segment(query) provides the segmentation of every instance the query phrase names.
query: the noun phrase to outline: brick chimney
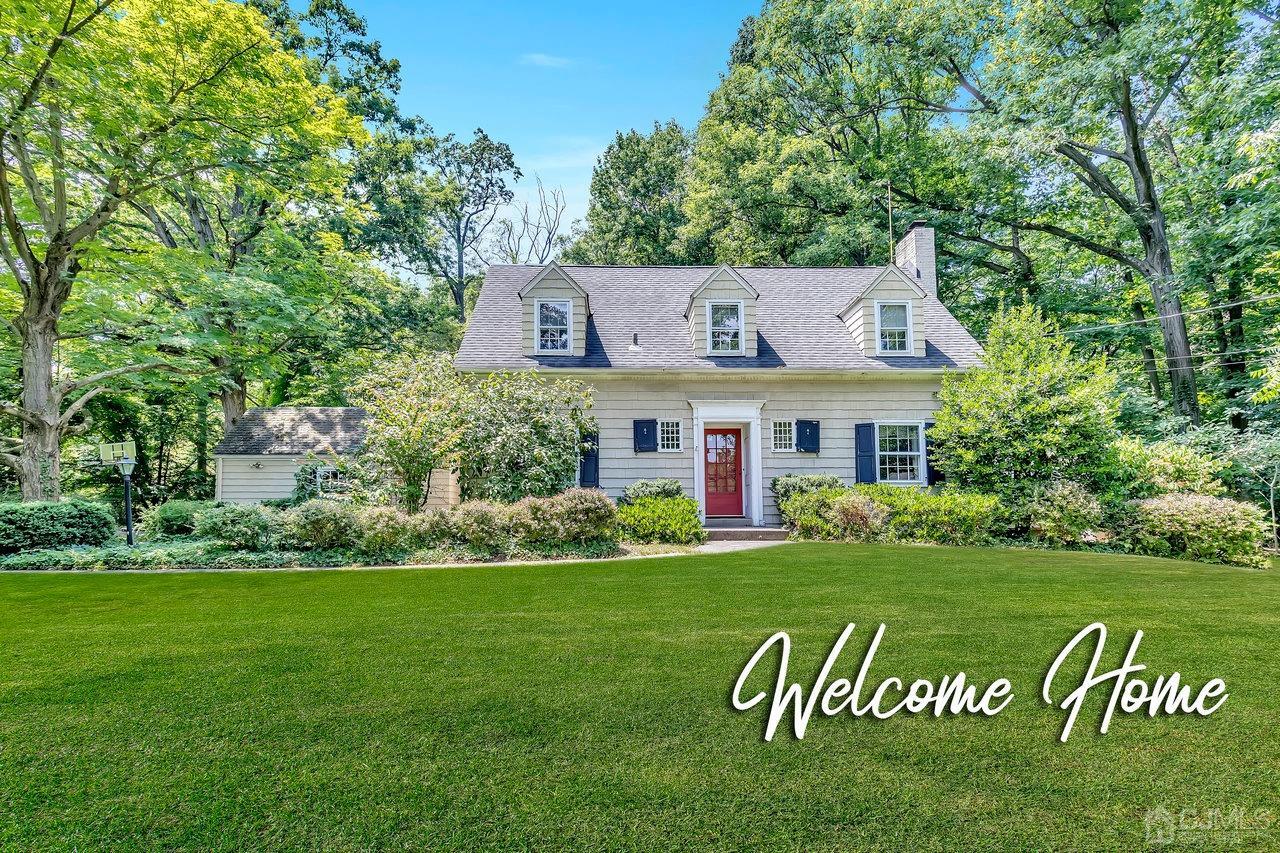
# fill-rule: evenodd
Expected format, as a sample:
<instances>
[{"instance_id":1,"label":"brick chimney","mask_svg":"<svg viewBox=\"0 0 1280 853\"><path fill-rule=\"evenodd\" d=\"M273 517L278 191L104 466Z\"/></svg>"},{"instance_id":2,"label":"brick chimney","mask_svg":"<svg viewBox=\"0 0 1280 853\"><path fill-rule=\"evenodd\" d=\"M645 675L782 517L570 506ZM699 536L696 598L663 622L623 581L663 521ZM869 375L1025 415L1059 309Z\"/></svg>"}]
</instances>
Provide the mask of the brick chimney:
<instances>
[{"instance_id":1,"label":"brick chimney","mask_svg":"<svg viewBox=\"0 0 1280 853\"><path fill-rule=\"evenodd\" d=\"M927 226L923 220L915 220L910 225L907 232L895 247L895 264L905 272L929 295L937 297L937 287L934 229Z\"/></svg>"}]
</instances>

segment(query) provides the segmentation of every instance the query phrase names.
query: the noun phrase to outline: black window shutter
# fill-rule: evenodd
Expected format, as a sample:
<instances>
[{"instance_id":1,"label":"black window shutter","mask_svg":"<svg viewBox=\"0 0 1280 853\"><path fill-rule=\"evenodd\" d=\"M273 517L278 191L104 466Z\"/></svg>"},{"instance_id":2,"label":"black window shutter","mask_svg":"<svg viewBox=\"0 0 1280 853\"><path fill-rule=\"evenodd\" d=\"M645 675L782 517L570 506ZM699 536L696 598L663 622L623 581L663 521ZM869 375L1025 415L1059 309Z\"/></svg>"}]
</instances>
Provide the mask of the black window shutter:
<instances>
[{"instance_id":1,"label":"black window shutter","mask_svg":"<svg viewBox=\"0 0 1280 853\"><path fill-rule=\"evenodd\" d=\"M581 452L579 482L580 486L588 488L599 488L599 467L598 434L593 432L584 436L583 443L589 446Z\"/></svg>"},{"instance_id":2,"label":"black window shutter","mask_svg":"<svg viewBox=\"0 0 1280 853\"><path fill-rule=\"evenodd\" d=\"M796 426L795 447L798 452L811 453L818 453L820 449L820 426L818 421L812 420L796 420Z\"/></svg>"},{"instance_id":3,"label":"black window shutter","mask_svg":"<svg viewBox=\"0 0 1280 853\"><path fill-rule=\"evenodd\" d=\"M855 425L856 481L860 483L875 483L877 479L877 471L874 423L860 423Z\"/></svg>"},{"instance_id":4,"label":"black window shutter","mask_svg":"<svg viewBox=\"0 0 1280 853\"><path fill-rule=\"evenodd\" d=\"M634 451L638 453L645 452L657 452L657 419L633 420L633 429Z\"/></svg>"},{"instance_id":5,"label":"black window shutter","mask_svg":"<svg viewBox=\"0 0 1280 853\"><path fill-rule=\"evenodd\" d=\"M926 457L926 464L927 484L930 486L937 485L945 480L945 476L935 465L933 453L933 443L929 436L930 431L934 425L933 421L924 423L924 437Z\"/></svg>"}]
</instances>

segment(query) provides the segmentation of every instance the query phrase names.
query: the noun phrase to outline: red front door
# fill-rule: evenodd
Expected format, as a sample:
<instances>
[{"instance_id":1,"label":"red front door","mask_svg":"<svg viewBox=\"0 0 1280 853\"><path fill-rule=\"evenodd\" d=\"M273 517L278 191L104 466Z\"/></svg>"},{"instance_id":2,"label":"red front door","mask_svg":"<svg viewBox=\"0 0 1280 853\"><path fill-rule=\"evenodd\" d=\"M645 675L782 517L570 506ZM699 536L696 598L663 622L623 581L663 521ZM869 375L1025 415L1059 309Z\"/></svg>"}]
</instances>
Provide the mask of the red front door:
<instances>
[{"instance_id":1,"label":"red front door","mask_svg":"<svg viewBox=\"0 0 1280 853\"><path fill-rule=\"evenodd\" d=\"M707 516L743 516L741 438L741 430L734 428L708 428L705 432L705 480L706 512Z\"/></svg>"}]
</instances>

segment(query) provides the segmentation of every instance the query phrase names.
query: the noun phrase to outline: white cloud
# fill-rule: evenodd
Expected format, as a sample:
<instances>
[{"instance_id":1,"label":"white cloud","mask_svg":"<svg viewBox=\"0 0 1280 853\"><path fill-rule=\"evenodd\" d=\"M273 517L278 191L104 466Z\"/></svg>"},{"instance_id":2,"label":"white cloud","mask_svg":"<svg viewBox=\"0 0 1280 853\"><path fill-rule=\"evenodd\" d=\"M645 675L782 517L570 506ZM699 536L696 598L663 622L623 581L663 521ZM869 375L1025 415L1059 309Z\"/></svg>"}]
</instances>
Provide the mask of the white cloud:
<instances>
[{"instance_id":1,"label":"white cloud","mask_svg":"<svg viewBox=\"0 0 1280 853\"><path fill-rule=\"evenodd\" d=\"M575 60L565 57L557 56L544 53L524 53L519 58L519 64L547 68L565 68L575 64Z\"/></svg>"}]
</instances>

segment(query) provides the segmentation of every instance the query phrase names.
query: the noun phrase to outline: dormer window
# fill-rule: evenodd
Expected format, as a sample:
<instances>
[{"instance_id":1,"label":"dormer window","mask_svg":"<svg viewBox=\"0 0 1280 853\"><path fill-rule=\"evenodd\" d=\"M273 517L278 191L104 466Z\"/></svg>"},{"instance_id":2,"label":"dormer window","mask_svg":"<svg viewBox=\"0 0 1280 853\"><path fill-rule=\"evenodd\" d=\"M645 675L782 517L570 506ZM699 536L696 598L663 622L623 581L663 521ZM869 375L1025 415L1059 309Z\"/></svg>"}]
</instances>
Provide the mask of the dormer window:
<instances>
[{"instance_id":1,"label":"dormer window","mask_svg":"<svg viewBox=\"0 0 1280 853\"><path fill-rule=\"evenodd\" d=\"M743 303L739 301L707 301L708 329L708 355L741 355L743 351Z\"/></svg>"},{"instance_id":2,"label":"dormer window","mask_svg":"<svg viewBox=\"0 0 1280 853\"><path fill-rule=\"evenodd\" d=\"M877 354L911 354L913 350L911 323L911 306L909 302L877 302L875 307L877 347Z\"/></svg>"},{"instance_id":3,"label":"dormer window","mask_svg":"<svg viewBox=\"0 0 1280 853\"><path fill-rule=\"evenodd\" d=\"M570 354L572 346L572 300L555 300L537 300L535 307L537 353Z\"/></svg>"}]
</instances>

